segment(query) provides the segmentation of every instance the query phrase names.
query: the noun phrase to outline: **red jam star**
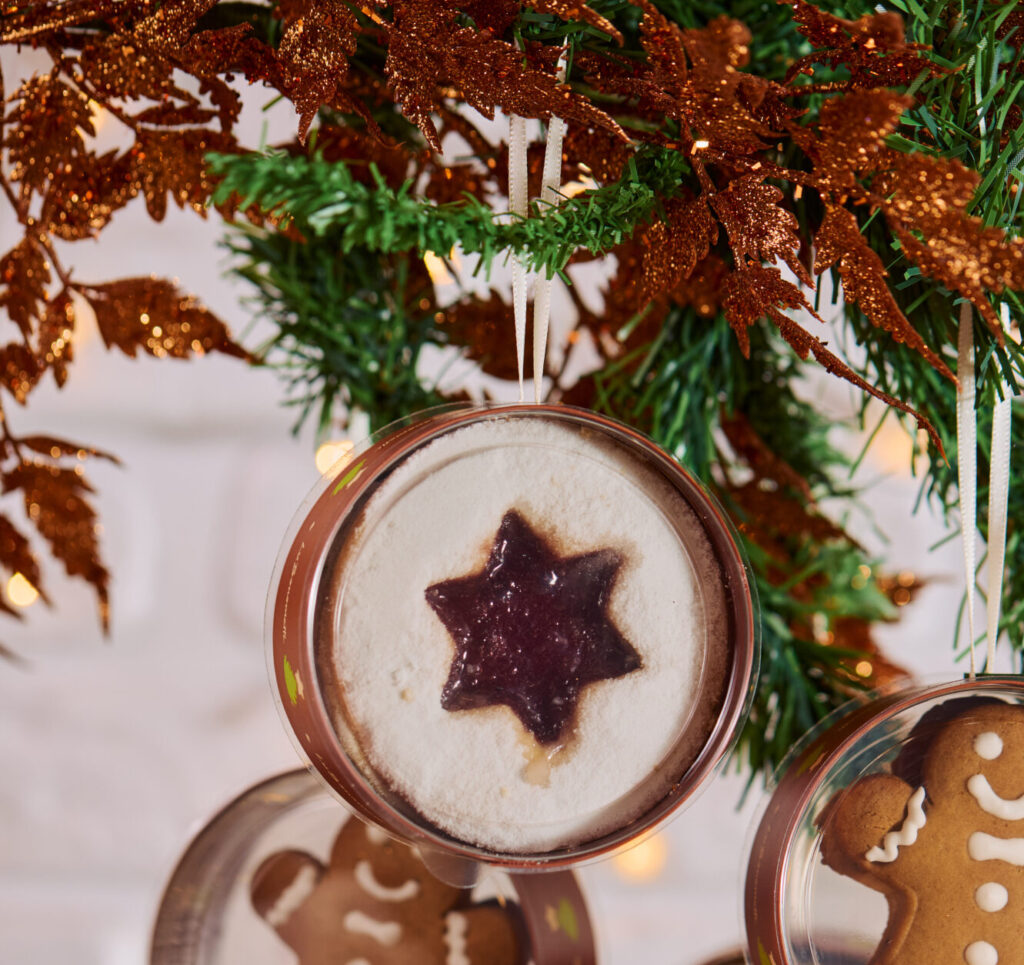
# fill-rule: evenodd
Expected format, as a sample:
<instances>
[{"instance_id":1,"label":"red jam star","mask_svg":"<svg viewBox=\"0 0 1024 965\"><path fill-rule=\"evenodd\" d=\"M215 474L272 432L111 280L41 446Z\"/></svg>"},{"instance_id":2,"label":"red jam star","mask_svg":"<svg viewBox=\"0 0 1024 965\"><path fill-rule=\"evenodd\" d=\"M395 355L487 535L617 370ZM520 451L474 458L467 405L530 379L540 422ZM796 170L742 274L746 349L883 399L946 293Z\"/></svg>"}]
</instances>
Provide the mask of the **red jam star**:
<instances>
[{"instance_id":1,"label":"red jam star","mask_svg":"<svg viewBox=\"0 0 1024 965\"><path fill-rule=\"evenodd\" d=\"M426 591L426 599L442 621L455 643L455 654L440 703L450 712L503 704L510 708L541 745L558 741L573 718L581 690L586 684L627 674L641 667L640 656L609 620L606 610L609 596L622 560L620 553L605 549L566 558L559 557L516 511L508 511L503 518L486 565L481 573L433 584Z\"/></svg>"}]
</instances>

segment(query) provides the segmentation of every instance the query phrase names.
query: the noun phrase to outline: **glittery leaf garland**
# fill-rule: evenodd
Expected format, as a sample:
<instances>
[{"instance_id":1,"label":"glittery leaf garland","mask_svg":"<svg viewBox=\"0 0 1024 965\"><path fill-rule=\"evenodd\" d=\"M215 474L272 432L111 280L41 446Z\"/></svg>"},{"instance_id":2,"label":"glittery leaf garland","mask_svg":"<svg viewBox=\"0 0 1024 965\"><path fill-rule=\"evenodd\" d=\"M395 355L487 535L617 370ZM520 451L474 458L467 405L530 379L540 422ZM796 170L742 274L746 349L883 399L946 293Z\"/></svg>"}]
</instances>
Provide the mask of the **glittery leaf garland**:
<instances>
[{"instance_id":1,"label":"glittery leaf garland","mask_svg":"<svg viewBox=\"0 0 1024 965\"><path fill-rule=\"evenodd\" d=\"M0 22L0 40L7 43L30 42L50 55L53 69L23 79L7 97L0 77L0 199L21 229L21 238L0 257L0 304L17 336L0 346L0 406L0 480L7 499L0 521L0 565L8 576L19 574L50 604L42 569L24 525L34 529L41 543L70 576L85 580L96 591L102 627L109 626L109 573L101 557L92 490L83 473L86 459L108 456L59 438L16 435L4 405L8 398L23 406L48 372L62 388L72 366L77 317L89 304L105 343L133 357L136 353L183 358L218 351L244 358L248 355L231 340L222 322L170 283L152 277L90 284L73 277L53 243L93 239L128 202L141 195L152 218L162 220L169 201L203 215L212 186L202 157L207 151L237 149L231 131L241 100L220 75L228 67L217 58L211 67L210 44L196 44L192 32L197 20L212 4L173 3L160 5L140 1L125 3L6 4ZM129 137L126 146L100 154L93 148L96 111L102 107ZM240 53L239 33L217 30L212 40L223 52ZM0 607L7 614L22 615L4 601ZM183 83L183 70L199 80ZM25 522L15 520L19 501Z\"/></svg>"}]
</instances>

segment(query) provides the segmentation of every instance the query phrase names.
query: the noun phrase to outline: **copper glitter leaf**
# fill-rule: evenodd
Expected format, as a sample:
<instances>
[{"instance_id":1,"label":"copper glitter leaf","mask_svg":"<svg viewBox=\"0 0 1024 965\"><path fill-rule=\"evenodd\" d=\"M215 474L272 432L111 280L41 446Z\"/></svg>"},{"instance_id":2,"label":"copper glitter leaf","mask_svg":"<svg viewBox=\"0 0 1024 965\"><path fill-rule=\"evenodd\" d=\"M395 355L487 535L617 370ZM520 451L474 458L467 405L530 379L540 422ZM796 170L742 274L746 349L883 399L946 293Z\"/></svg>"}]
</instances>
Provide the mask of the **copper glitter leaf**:
<instances>
[{"instance_id":1,"label":"copper glitter leaf","mask_svg":"<svg viewBox=\"0 0 1024 965\"><path fill-rule=\"evenodd\" d=\"M1017 289L1024 287L1024 247L1018 238L1008 244L1002 231L995 228L982 228L979 223L977 227L956 224L942 234L930 236L923 243L902 225L894 224L892 228L909 260L926 275L940 281L948 288L965 296L985 320L994 336L1002 344L1005 338L1000 317L987 298L986 289L999 292L1008 284Z\"/></svg>"},{"instance_id":2,"label":"copper glitter leaf","mask_svg":"<svg viewBox=\"0 0 1024 965\"><path fill-rule=\"evenodd\" d=\"M203 217L206 212L206 201L212 189L212 182L206 169L204 157L207 152L230 151L235 147L233 139L219 132L196 129L176 130L147 129L138 131L136 143L131 150L132 178L137 188L144 196L150 216L157 222L165 217L168 194L178 207L188 206Z\"/></svg>"},{"instance_id":3,"label":"copper glitter leaf","mask_svg":"<svg viewBox=\"0 0 1024 965\"><path fill-rule=\"evenodd\" d=\"M134 115L134 120L141 124L167 127L190 126L203 126L218 115L217 111L190 104L180 105L172 103L167 103L146 108Z\"/></svg>"},{"instance_id":4,"label":"copper glitter leaf","mask_svg":"<svg viewBox=\"0 0 1024 965\"><path fill-rule=\"evenodd\" d=\"M461 95L466 103L491 119L495 108L524 116L548 118L552 113L564 118L604 127L629 140L615 121L552 74L524 61L524 52L486 32L458 25L455 4L418 0L397 0L393 5L394 19L388 34L388 51L385 68L394 97L407 118L418 126L434 151L442 149L432 115L443 97Z\"/></svg>"},{"instance_id":5,"label":"copper glitter leaf","mask_svg":"<svg viewBox=\"0 0 1024 965\"><path fill-rule=\"evenodd\" d=\"M682 306L690 306L703 318L713 318L720 309L724 282L729 273L729 269L723 259L712 253L698 263L689 277L682 280L671 290L670 296L673 303Z\"/></svg>"},{"instance_id":6,"label":"copper glitter leaf","mask_svg":"<svg viewBox=\"0 0 1024 965\"><path fill-rule=\"evenodd\" d=\"M468 358L478 361L485 372L498 378L511 380L517 378L518 368L514 339L512 335L512 308L495 293L491 293L487 299L473 297L464 299L444 309L441 323L442 331L452 343L464 347Z\"/></svg>"},{"instance_id":7,"label":"copper glitter leaf","mask_svg":"<svg viewBox=\"0 0 1024 965\"><path fill-rule=\"evenodd\" d=\"M121 463L116 456L95 448L45 435L31 435L19 437L18 445L53 460L58 460L65 457L74 457L81 460L87 457L99 458L117 464Z\"/></svg>"},{"instance_id":8,"label":"copper glitter leaf","mask_svg":"<svg viewBox=\"0 0 1024 965\"><path fill-rule=\"evenodd\" d=\"M823 188L844 189L854 186L856 175L873 170L881 158L888 156L884 138L895 131L902 114L912 103L910 98L887 90L856 91L828 100L822 105L818 127L820 141L806 128L794 128L793 137L814 162L814 175L821 180Z\"/></svg>"},{"instance_id":9,"label":"copper glitter leaf","mask_svg":"<svg viewBox=\"0 0 1024 965\"><path fill-rule=\"evenodd\" d=\"M814 271L819 274L836 265L842 282L846 304L857 304L874 326L890 333L897 342L903 343L919 353L937 370L950 379L955 379L945 362L930 349L899 308L886 282L887 274L881 259L868 245L853 214L841 207L827 206L825 219L815 239L816 257Z\"/></svg>"},{"instance_id":10,"label":"copper glitter leaf","mask_svg":"<svg viewBox=\"0 0 1024 965\"><path fill-rule=\"evenodd\" d=\"M62 387L67 379L67 364L71 362L73 357L73 337L75 318L74 304L68 293L63 293L47 302L38 328L36 356L41 367L51 372L58 387Z\"/></svg>"},{"instance_id":11,"label":"copper glitter leaf","mask_svg":"<svg viewBox=\"0 0 1024 965\"><path fill-rule=\"evenodd\" d=\"M19 573L38 591L43 601L49 605L50 601L43 588L40 568L37 560L32 552L29 540L4 516L0 514L0 565L11 575Z\"/></svg>"},{"instance_id":12,"label":"copper glitter leaf","mask_svg":"<svg viewBox=\"0 0 1024 965\"><path fill-rule=\"evenodd\" d=\"M0 22L0 43L21 43L51 32L76 26L92 21L111 12L119 5L118 0L50 0L50 2L3 3L0 8L3 18Z\"/></svg>"},{"instance_id":13,"label":"copper glitter leaf","mask_svg":"<svg viewBox=\"0 0 1024 965\"><path fill-rule=\"evenodd\" d=\"M682 31L648 0L637 0L636 5L644 11L640 25L640 41L648 59L647 67L653 87L664 89L668 98L677 98L688 78L688 66L682 43Z\"/></svg>"},{"instance_id":14,"label":"copper glitter leaf","mask_svg":"<svg viewBox=\"0 0 1024 965\"><path fill-rule=\"evenodd\" d=\"M926 430L941 456L945 454L940 437L931 422L908 404L873 386L827 348L825 344L784 315L771 316L785 339L804 360L810 355L828 372L845 380L888 405L914 417L919 428Z\"/></svg>"},{"instance_id":15,"label":"copper glitter leaf","mask_svg":"<svg viewBox=\"0 0 1024 965\"><path fill-rule=\"evenodd\" d=\"M737 20L723 15L711 21L703 29L691 29L681 32L682 42L694 70L717 74L722 74L748 65L750 60L750 45L753 38L749 27Z\"/></svg>"},{"instance_id":16,"label":"copper glitter leaf","mask_svg":"<svg viewBox=\"0 0 1024 965\"><path fill-rule=\"evenodd\" d=\"M489 175L481 173L476 166L467 164L436 165L431 171L428 179L423 188L423 196L440 205L461 201L467 194L477 198L485 195Z\"/></svg>"},{"instance_id":17,"label":"copper glitter leaf","mask_svg":"<svg viewBox=\"0 0 1024 965\"><path fill-rule=\"evenodd\" d=\"M1010 241L1003 230L985 226L979 218L967 214L979 176L956 161L890 152L890 168L875 179L872 189L882 196L878 202L889 226L899 240L905 254L926 275L940 281L952 291L959 292L971 301L1000 341L1004 338L999 316L988 300L986 291L998 293L1007 288L1018 290L1024 287L1024 243L1018 237Z\"/></svg>"},{"instance_id":18,"label":"copper glitter leaf","mask_svg":"<svg viewBox=\"0 0 1024 965\"><path fill-rule=\"evenodd\" d=\"M0 282L4 287L0 295L0 304L25 336L32 332L39 318L41 303L45 301L47 285L50 281L50 266L41 248L33 239L26 237L0 259Z\"/></svg>"},{"instance_id":19,"label":"copper glitter leaf","mask_svg":"<svg viewBox=\"0 0 1024 965\"><path fill-rule=\"evenodd\" d=\"M322 123L317 130L316 151L330 162L356 162L348 165L349 171L355 180L368 185L376 184L371 166L375 166L378 172L389 186L398 189L410 176L411 155L403 144L382 140L366 130L339 124ZM296 141L283 146L285 150L297 155L305 154L305 148ZM435 170L444 170L442 165Z\"/></svg>"},{"instance_id":20,"label":"copper glitter leaf","mask_svg":"<svg viewBox=\"0 0 1024 965\"><path fill-rule=\"evenodd\" d=\"M35 356L25 344L18 342L13 342L0 347L0 386L8 390L18 403L24 404L30 392L40 377L40 367Z\"/></svg>"},{"instance_id":21,"label":"copper glitter leaf","mask_svg":"<svg viewBox=\"0 0 1024 965\"><path fill-rule=\"evenodd\" d=\"M348 70L348 58L354 54L356 47L356 20L349 5L341 0L310 0L304 4L291 5L278 53L284 69L284 86L299 115L299 139L304 142L310 126L322 104L344 110L353 106L340 87Z\"/></svg>"},{"instance_id":22,"label":"copper glitter leaf","mask_svg":"<svg viewBox=\"0 0 1024 965\"><path fill-rule=\"evenodd\" d=\"M762 486L758 479L729 489L729 496L739 505L744 522L743 529L751 534L759 545L784 563L788 555L786 541L794 537L812 540L819 543L845 538L846 534L839 526L818 513L809 511L802 498L798 499L781 489Z\"/></svg>"},{"instance_id":23,"label":"copper glitter leaf","mask_svg":"<svg viewBox=\"0 0 1024 965\"><path fill-rule=\"evenodd\" d=\"M599 184L606 184L619 179L632 154L629 146L605 130L575 123L568 125L563 147L564 156L575 159L577 163L585 168Z\"/></svg>"},{"instance_id":24,"label":"copper glitter leaf","mask_svg":"<svg viewBox=\"0 0 1024 965\"><path fill-rule=\"evenodd\" d=\"M868 620L851 617L840 617L833 621L831 646L845 650L855 651L857 655L842 658L841 665L849 677L859 686L850 690L851 695L863 693L863 687L889 687L899 683L909 683L910 675L904 668L889 661L879 649L871 631L873 624ZM865 661L869 667L865 675Z\"/></svg>"},{"instance_id":25,"label":"copper glitter leaf","mask_svg":"<svg viewBox=\"0 0 1024 965\"><path fill-rule=\"evenodd\" d=\"M793 284L782 278L779 269L757 265L749 265L728 277L724 286L723 307L726 317L736 333L744 354L749 355L748 327L760 318L769 318L777 327L783 337L802 359L812 356L831 374L840 377L883 402L913 416L920 428L924 428L942 453L941 440L931 423L909 405L870 384L822 343L785 314L787 310L804 309L819 319L802 293Z\"/></svg>"},{"instance_id":26,"label":"copper glitter leaf","mask_svg":"<svg viewBox=\"0 0 1024 965\"><path fill-rule=\"evenodd\" d=\"M643 237L643 272L641 286L641 297L644 302L671 291L681 282L690 276L698 262L705 258L718 237L718 225L712 217L704 197L666 204L666 220L656 222L645 231Z\"/></svg>"},{"instance_id":27,"label":"copper glitter leaf","mask_svg":"<svg viewBox=\"0 0 1024 965\"><path fill-rule=\"evenodd\" d=\"M944 70L928 58L922 45L907 42L903 21L898 14L887 11L866 14L854 22L832 15L803 0L780 0L794 8L793 18L798 28L818 50L796 60L787 73L786 80L790 81L802 72L809 72L814 64L825 64L834 69L844 67L850 72L849 87L899 87L909 85L922 72L939 73Z\"/></svg>"},{"instance_id":28,"label":"copper glitter leaf","mask_svg":"<svg viewBox=\"0 0 1024 965\"><path fill-rule=\"evenodd\" d=\"M885 169L873 186L874 192L886 198L886 212L923 224L938 228L949 219L965 214L973 199L979 180L979 175L956 160L917 154L905 154L895 151L887 151Z\"/></svg>"},{"instance_id":29,"label":"copper glitter leaf","mask_svg":"<svg viewBox=\"0 0 1024 965\"><path fill-rule=\"evenodd\" d=\"M522 6L519 0L462 0L460 7L465 16L469 17L479 29L486 29L498 36L503 35L512 25L520 14Z\"/></svg>"},{"instance_id":30,"label":"copper glitter leaf","mask_svg":"<svg viewBox=\"0 0 1024 965\"><path fill-rule=\"evenodd\" d=\"M21 492L26 513L50 548L52 555L63 563L69 576L82 578L93 586L99 602L101 620L105 629L109 627L109 573L100 558L97 536L97 520L95 512L85 497L92 489L77 469L62 468L31 461L25 461L2 475L3 493Z\"/></svg>"},{"instance_id":31,"label":"copper glitter leaf","mask_svg":"<svg viewBox=\"0 0 1024 965\"><path fill-rule=\"evenodd\" d=\"M782 278L779 269L756 265L749 265L730 274L723 285L722 306L727 320L735 332L744 356L749 357L749 338L747 329L761 318L769 317L777 324L786 317L783 312L791 309L810 308L805 298L796 286Z\"/></svg>"},{"instance_id":32,"label":"copper glitter leaf","mask_svg":"<svg viewBox=\"0 0 1024 965\"><path fill-rule=\"evenodd\" d=\"M146 99L159 102L166 98L182 99L195 103L195 98L181 90L173 81L173 63L151 49L141 50L138 41L117 33L94 39L85 45L79 57L79 63L84 78L97 94L126 99Z\"/></svg>"},{"instance_id":33,"label":"copper glitter leaf","mask_svg":"<svg viewBox=\"0 0 1024 965\"><path fill-rule=\"evenodd\" d=\"M720 422L724 434L734 452L754 473L758 480L769 479L800 494L807 503L813 502L810 486L804 478L774 452L754 429L745 414L738 412L723 413Z\"/></svg>"},{"instance_id":34,"label":"copper glitter leaf","mask_svg":"<svg viewBox=\"0 0 1024 965\"><path fill-rule=\"evenodd\" d=\"M610 21L584 3L573 0L524 0L524 5L538 12L554 14L564 20L581 22L586 23L613 38L618 42L622 43L622 34Z\"/></svg>"},{"instance_id":35,"label":"copper glitter leaf","mask_svg":"<svg viewBox=\"0 0 1024 965\"><path fill-rule=\"evenodd\" d=\"M756 154L766 149L772 133L752 111L740 91L752 92L748 82L744 87L745 74L738 69L749 61L749 45L753 37L746 25L724 16L714 20L703 29L682 31L683 46L691 63L689 84L679 102L679 116L685 118L697 138L707 142L696 151L724 152L736 155ZM761 99L766 95L766 89L756 91Z\"/></svg>"},{"instance_id":36,"label":"copper glitter leaf","mask_svg":"<svg viewBox=\"0 0 1024 965\"><path fill-rule=\"evenodd\" d=\"M262 82L279 89L283 86L283 74L281 65L273 50L255 36L252 23L241 23L230 27L203 30L193 34L182 54L186 68L206 84L215 84L218 89L209 91L211 101L221 109L225 120L230 120L237 116L238 95L226 85L218 75L229 79L238 73L251 83ZM201 93L207 92L201 86Z\"/></svg>"},{"instance_id":37,"label":"copper glitter leaf","mask_svg":"<svg viewBox=\"0 0 1024 965\"><path fill-rule=\"evenodd\" d=\"M811 284L811 279L797 256L801 247L796 217L777 205L783 196L780 189L764 183L757 175L748 175L731 182L727 188L711 197L711 204L729 235L729 243L738 264L741 268L747 261L774 260L781 258L804 283Z\"/></svg>"},{"instance_id":38,"label":"copper glitter leaf","mask_svg":"<svg viewBox=\"0 0 1024 965\"><path fill-rule=\"evenodd\" d=\"M134 33L150 47L175 51L185 47L190 39L200 17L217 4L218 0L168 0L159 5L155 12L141 21L135 26Z\"/></svg>"},{"instance_id":39,"label":"copper glitter leaf","mask_svg":"<svg viewBox=\"0 0 1024 965\"><path fill-rule=\"evenodd\" d=\"M87 98L52 75L32 77L23 83L13 97L15 105L6 118L7 131L2 145L8 149L12 164L11 179L22 182L26 188L41 189L45 187L51 174L61 166L75 162L85 151L82 133L95 134Z\"/></svg>"},{"instance_id":40,"label":"copper glitter leaf","mask_svg":"<svg viewBox=\"0 0 1024 965\"><path fill-rule=\"evenodd\" d=\"M74 165L58 169L49 183L43 201L40 217L52 234L65 241L73 241L95 236L109 221L115 211L124 206L134 193L130 160L125 156L110 152L102 156L86 155Z\"/></svg>"},{"instance_id":41,"label":"copper glitter leaf","mask_svg":"<svg viewBox=\"0 0 1024 965\"><path fill-rule=\"evenodd\" d=\"M183 358L215 351L241 358L248 358L247 353L231 340L223 323L198 303L194 297L181 294L169 281L153 278L130 278L99 285L77 286L93 308L101 335L107 348L117 348L133 358L139 350L157 357Z\"/></svg>"}]
</instances>

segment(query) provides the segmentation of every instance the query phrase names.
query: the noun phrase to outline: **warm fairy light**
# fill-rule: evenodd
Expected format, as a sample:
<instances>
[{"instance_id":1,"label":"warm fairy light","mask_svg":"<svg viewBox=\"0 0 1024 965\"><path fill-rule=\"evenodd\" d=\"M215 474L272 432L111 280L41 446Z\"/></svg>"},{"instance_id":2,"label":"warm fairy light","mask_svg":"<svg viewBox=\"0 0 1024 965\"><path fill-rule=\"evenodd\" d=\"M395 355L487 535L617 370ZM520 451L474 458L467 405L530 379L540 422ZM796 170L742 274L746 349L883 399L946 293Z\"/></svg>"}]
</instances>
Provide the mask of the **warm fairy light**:
<instances>
[{"instance_id":1,"label":"warm fairy light","mask_svg":"<svg viewBox=\"0 0 1024 965\"><path fill-rule=\"evenodd\" d=\"M896 606L904 606L910 602L911 598L911 594L910 590L904 587L900 587L894 591L892 598Z\"/></svg>"},{"instance_id":2,"label":"warm fairy light","mask_svg":"<svg viewBox=\"0 0 1024 965\"><path fill-rule=\"evenodd\" d=\"M866 678L871 676L873 669L872 663L866 660L862 660L856 664L855 671L857 675L863 678Z\"/></svg>"},{"instance_id":3,"label":"warm fairy light","mask_svg":"<svg viewBox=\"0 0 1024 965\"><path fill-rule=\"evenodd\" d=\"M326 441L317 448L315 456L315 463L318 470L321 474L327 474L341 460L351 455L354 443L350 440Z\"/></svg>"},{"instance_id":4,"label":"warm fairy light","mask_svg":"<svg viewBox=\"0 0 1024 965\"><path fill-rule=\"evenodd\" d=\"M15 572L9 579L6 588L7 596L11 603L19 607L29 607L39 598L39 592L26 577L19 572Z\"/></svg>"},{"instance_id":5,"label":"warm fairy light","mask_svg":"<svg viewBox=\"0 0 1024 965\"><path fill-rule=\"evenodd\" d=\"M443 258L431 251L424 252L424 263L432 282L436 285L443 285L452 283L454 280Z\"/></svg>"},{"instance_id":6,"label":"warm fairy light","mask_svg":"<svg viewBox=\"0 0 1024 965\"><path fill-rule=\"evenodd\" d=\"M694 142L694 148L700 150L708 148L710 144L709 140L703 139L699 139Z\"/></svg>"},{"instance_id":7,"label":"warm fairy light","mask_svg":"<svg viewBox=\"0 0 1024 965\"><path fill-rule=\"evenodd\" d=\"M649 881L659 876L667 863L668 851L666 840L660 835L653 835L631 849L615 856L613 862L616 869L624 878L635 881Z\"/></svg>"}]
</instances>

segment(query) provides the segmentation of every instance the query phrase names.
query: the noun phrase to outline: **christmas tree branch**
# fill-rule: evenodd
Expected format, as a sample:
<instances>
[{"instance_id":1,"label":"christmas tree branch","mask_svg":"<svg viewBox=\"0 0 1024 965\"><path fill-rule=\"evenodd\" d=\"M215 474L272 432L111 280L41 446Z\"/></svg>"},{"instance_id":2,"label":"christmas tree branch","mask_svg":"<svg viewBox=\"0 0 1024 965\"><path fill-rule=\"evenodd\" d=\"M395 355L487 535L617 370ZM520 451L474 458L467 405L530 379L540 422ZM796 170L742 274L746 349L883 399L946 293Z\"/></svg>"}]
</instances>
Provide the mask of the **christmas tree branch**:
<instances>
[{"instance_id":1,"label":"christmas tree branch","mask_svg":"<svg viewBox=\"0 0 1024 965\"><path fill-rule=\"evenodd\" d=\"M471 195L443 205L413 194L413 181L407 180L398 189L389 186L375 166L370 165L371 183L357 179L346 164L328 162L321 156L289 156L282 153L208 156L211 171L220 179L213 201L223 203L238 197L240 211L255 208L284 225L293 224L301 234L318 238L328 234L343 252L365 247L386 254L408 251L446 253L455 248L480 255L482 268L488 272L495 259L517 255L532 269L550 275L561 272L576 250L602 255L633 234L638 226L652 221L664 201L682 190L689 164L679 153L647 148L631 159L619 181L562 201L559 207L533 202L529 218L509 221L508 216Z\"/></svg>"}]
</instances>

